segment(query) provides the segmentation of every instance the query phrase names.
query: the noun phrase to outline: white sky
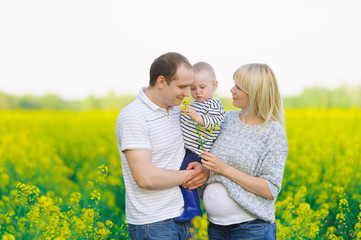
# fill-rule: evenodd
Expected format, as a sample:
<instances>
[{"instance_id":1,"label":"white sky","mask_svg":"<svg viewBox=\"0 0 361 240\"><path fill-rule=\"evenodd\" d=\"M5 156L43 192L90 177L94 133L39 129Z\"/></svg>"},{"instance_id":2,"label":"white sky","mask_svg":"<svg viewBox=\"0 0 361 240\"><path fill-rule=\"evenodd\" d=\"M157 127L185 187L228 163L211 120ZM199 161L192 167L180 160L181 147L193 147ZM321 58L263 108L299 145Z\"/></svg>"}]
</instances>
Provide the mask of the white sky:
<instances>
[{"instance_id":1,"label":"white sky","mask_svg":"<svg viewBox=\"0 0 361 240\"><path fill-rule=\"evenodd\" d=\"M21 95L26 94L41 95L52 92L66 99L79 99L90 95L103 96L111 90L119 94L137 94L141 86L147 86L150 65L157 56L169 51L176 51L187 57L191 63L205 61L211 64L215 69L219 83L218 94L227 96L233 83L232 77L234 72L239 66L253 62L268 63L274 71L279 81L282 95L287 96L300 93L305 87L320 86L332 89L344 83L352 87L361 84L361 1L301 0L297 1L245 0L226 0L222 1L204 0L135 0L101 1L79 0L33 0L0 0L0 90L10 94Z\"/></svg>"}]
</instances>

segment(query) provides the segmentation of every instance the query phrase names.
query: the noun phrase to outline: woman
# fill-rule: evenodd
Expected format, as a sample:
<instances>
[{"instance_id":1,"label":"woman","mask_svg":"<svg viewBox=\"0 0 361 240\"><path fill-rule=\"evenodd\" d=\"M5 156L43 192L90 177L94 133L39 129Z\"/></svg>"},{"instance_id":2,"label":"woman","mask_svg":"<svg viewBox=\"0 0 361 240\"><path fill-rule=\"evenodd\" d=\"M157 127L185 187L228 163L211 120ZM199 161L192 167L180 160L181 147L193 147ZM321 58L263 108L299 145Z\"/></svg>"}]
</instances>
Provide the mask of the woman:
<instances>
[{"instance_id":1,"label":"woman","mask_svg":"<svg viewBox=\"0 0 361 240\"><path fill-rule=\"evenodd\" d=\"M208 231L209 239L276 239L275 202L281 188L284 169L288 151L288 146L284 126L284 116L282 102L279 92L277 81L271 68L264 64L249 64L241 67L235 72L233 77L235 84L231 90L234 106L243 110L228 111L220 133L212 148L211 153L205 152L201 154L203 166L211 171L209 179L203 193L203 200L209 222Z\"/></svg>"}]
</instances>

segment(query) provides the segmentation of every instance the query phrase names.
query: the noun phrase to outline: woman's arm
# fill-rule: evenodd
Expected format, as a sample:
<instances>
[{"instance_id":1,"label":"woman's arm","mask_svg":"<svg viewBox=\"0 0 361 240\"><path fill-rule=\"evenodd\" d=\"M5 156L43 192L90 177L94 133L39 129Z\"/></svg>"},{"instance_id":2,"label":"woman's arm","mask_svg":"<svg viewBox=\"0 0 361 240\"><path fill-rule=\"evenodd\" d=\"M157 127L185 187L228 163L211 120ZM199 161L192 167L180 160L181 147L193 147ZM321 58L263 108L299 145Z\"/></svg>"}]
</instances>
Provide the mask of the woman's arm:
<instances>
[{"instance_id":1,"label":"woman's arm","mask_svg":"<svg viewBox=\"0 0 361 240\"><path fill-rule=\"evenodd\" d=\"M273 200L273 197L267 183L265 179L258 177L254 177L244 173L237 169L233 167L228 165L222 161L215 155L211 153L207 152L202 152L201 154L203 166L207 169L222 175L228 178L236 183L241 186L248 191L260 196L268 199Z\"/></svg>"}]
</instances>

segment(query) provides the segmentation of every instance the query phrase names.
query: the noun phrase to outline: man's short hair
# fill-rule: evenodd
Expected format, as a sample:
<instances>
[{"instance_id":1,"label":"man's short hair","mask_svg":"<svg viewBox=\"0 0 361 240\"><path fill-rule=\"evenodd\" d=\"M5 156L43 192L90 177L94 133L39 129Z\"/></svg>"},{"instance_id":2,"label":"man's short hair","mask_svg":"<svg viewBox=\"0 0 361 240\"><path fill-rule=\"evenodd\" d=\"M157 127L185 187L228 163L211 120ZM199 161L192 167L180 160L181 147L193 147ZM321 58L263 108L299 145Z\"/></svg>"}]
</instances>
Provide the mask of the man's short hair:
<instances>
[{"instance_id":1,"label":"man's short hair","mask_svg":"<svg viewBox=\"0 0 361 240\"><path fill-rule=\"evenodd\" d=\"M159 76L163 76L166 80L168 85L170 85L171 81L176 79L176 74L178 67L182 65L182 64L186 67L192 69L192 65L189 62L187 58L180 54L175 52L169 52L160 56L154 60L151 66L150 71L150 77L149 86L154 86Z\"/></svg>"}]
</instances>

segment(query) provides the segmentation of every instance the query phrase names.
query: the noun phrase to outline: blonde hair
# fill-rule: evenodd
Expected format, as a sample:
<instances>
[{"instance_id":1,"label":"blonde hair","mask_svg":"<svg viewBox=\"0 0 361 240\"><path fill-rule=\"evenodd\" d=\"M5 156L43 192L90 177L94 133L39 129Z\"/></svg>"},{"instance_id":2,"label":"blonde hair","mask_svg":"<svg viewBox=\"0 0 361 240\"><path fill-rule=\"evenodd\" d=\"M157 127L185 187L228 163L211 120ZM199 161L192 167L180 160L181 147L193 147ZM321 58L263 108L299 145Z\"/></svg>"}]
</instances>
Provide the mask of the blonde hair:
<instances>
[{"instance_id":1,"label":"blonde hair","mask_svg":"<svg viewBox=\"0 0 361 240\"><path fill-rule=\"evenodd\" d=\"M277 80L272 70L268 65L264 64L249 64L242 66L236 70L233 76L236 85L243 91L248 94L249 100L247 109L244 116L252 116L253 113L256 113L264 119L265 119L265 125L271 121L278 121L283 127L285 126L284 113L282 101L279 90Z\"/></svg>"}]
</instances>

